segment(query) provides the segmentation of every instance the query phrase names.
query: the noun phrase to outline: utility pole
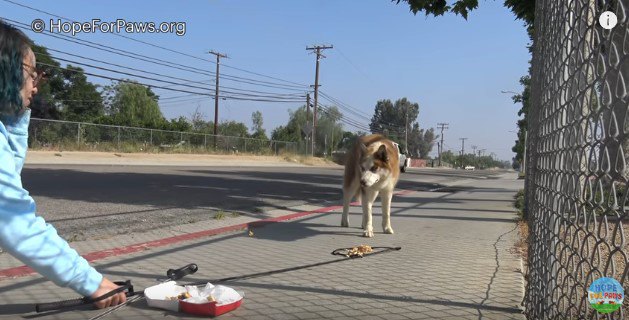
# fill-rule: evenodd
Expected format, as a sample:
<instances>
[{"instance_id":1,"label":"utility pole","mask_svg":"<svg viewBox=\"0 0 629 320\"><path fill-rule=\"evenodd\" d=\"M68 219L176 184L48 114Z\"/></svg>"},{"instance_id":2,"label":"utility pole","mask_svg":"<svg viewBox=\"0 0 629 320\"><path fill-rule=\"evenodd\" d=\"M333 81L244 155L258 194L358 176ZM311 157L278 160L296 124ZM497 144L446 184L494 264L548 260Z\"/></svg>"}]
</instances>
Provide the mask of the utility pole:
<instances>
[{"instance_id":1,"label":"utility pole","mask_svg":"<svg viewBox=\"0 0 629 320\"><path fill-rule=\"evenodd\" d=\"M439 166L441 166L442 165L441 160L441 156L443 149L444 134L443 133L444 129L448 130L448 123L439 123L437 124L441 131L441 142L439 145L438 152L439 162Z\"/></svg>"},{"instance_id":2,"label":"utility pole","mask_svg":"<svg viewBox=\"0 0 629 320\"><path fill-rule=\"evenodd\" d=\"M406 154L408 154L408 106L407 104L406 113L405 131L405 144Z\"/></svg>"},{"instance_id":3,"label":"utility pole","mask_svg":"<svg viewBox=\"0 0 629 320\"><path fill-rule=\"evenodd\" d=\"M306 117L307 125L311 124L310 123L310 104L311 106L310 99L310 93L308 93L306 94L307 102L307 112ZM310 132L307 136L307 141L312 139L312 130L310 130ZM314 149L311 149L311 156L315 155L314 154ZM309 143L310 147L312 147L312 143Z\"/></svg>"},{"instance_id":4,"label":"utility pole","mask_svg":"<svg viewBox=\"0 0 629 320\"><path fill-rule=\"evenodd\" d=\"M464 141L468 139L469 138L460 138L458 139L462 141L461 158L461 167L463 167L464 148Z\"/></svg>"},{"instance_id":5,"label":"utility pole","mask_svg":"<svg viewBox=\"0 0 629 320\"><path fill-rule=\"evenodd\" d=\"M317 45L319 46L307 47L306 50L311 50L316 51L316 69L314 91L314 95L313 118L312 141L313 156L314 152L316 143L316 123L317 119L318 97L318 93L319 81L318 83L319 75L319 69L320 61L321 57L326 58L320 51L327 49L332 49L333 47L332 45L328 46L322 45Z\"/></svg>"},{"instance_id":6,"label":"utility pole","mask_svg":"<svg viewBox=\"0 0 629 320\"><path fill-rule=\"evenodd\" d=\"M464 141L468 139L469 138L460 138L458 139L462 141L462 144L461 155L465 154L464 153Z\"/></svg>"},{"instance_id":7,"label":"utility pole","mask_svg":"<svg viewBox=\"0 0 629 320\"><path fill-rule=\"evenodd\" d=\"M219 73L220 59L221 57L226 58L228 58L227 55L212 51L207 52L216 56L216 68L215 101L215 106L214 129L214 149L216 149L217 145L218 123L218 119L219 97L219 78L220 80Z\"/></svg>"}]
</instances>

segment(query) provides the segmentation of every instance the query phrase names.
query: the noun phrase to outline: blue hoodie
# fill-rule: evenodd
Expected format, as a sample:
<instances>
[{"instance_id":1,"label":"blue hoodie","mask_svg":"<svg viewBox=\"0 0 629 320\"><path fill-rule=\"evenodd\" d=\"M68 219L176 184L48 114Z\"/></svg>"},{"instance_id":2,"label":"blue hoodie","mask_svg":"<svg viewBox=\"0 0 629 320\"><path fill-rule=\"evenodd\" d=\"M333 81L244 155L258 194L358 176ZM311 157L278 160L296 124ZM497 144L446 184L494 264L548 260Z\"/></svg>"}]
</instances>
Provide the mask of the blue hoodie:
<instances>
[{"instance_id":1,"label":"blue hoodie","mask_svg":"<svg viewBox=\"0 0 629 320\"><path fill-rule=\"evenodd\" d=\"M43 218L36 216L36 206L34 200L23 187L20 175L24 162L28 144L28 127L30 119L30 110L26 110L21 116L1 119L0 126L0 247L59 286L71 288L85 296L89 296L95 292L101 283L103 276L98 272L60 237L54 227L46 223Z\"/></svg>"}]
</instances>

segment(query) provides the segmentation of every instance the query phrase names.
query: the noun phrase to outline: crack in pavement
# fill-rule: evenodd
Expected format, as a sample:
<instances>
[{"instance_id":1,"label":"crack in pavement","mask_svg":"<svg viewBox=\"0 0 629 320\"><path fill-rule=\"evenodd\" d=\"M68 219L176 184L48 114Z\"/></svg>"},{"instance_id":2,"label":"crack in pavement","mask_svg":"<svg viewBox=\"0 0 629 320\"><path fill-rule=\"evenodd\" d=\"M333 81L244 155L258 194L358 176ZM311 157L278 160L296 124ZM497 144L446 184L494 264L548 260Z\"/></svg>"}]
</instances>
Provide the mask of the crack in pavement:
<instances>
[{"instance_id":1,"label":"crack in pavement","mask_svg":"<svg viewBox=\"0 0 629 320\"><path fill-rule=\"evenodd\" d=\"M500 235L496 241L493 245L495 250L495 255L496 267L490 281L487 286L487 290L484 298L479 305L478 311L479 315L478 320L482 319L483 314L482 313L481 308L484 304L489 298L489 294L491 289L492 284L496 277L499 269L500 268L499 257L499 251L497 247L497 245L501 240L502 237L510 233L511 233L517 229L517 223L516 226L511 230Z\"/></svg>"}]
</instances>

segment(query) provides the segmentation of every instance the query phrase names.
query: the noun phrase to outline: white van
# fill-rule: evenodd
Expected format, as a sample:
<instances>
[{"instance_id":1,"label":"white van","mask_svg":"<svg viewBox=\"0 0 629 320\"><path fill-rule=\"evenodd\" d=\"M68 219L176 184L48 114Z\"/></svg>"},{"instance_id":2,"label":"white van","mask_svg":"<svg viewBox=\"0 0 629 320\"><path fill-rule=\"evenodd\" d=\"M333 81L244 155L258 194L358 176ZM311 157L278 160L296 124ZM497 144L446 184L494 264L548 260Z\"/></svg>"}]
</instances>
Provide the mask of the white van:
<instances>
[{"instance_id":1,"label":"white van","mask_svg":"<svg viewBox=\"0 0 629 320\"><path fill-rule=\"evenodd\" d=\"M402 149L400 145L397 143L393 142L393 144L397 147L399 156L400 170L402 172L406 172L406 168L409 167L410 160L411 159L407 157L405 153Z\"/></svg>"}]
</instances>

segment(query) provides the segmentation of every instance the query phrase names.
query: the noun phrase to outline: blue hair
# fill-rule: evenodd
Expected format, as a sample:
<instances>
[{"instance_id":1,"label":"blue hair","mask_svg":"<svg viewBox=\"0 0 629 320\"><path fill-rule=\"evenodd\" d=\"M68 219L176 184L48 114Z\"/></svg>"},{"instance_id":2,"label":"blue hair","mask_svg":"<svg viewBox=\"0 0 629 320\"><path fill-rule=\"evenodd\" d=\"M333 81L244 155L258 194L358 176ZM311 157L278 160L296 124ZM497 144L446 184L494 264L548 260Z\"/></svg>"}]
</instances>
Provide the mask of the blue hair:
<instances>
[{"instance_id":1,"label":"blue hair","mask_svg":"<svg viewBox=\"0 0 629 320\"><path fill-rule=\"evenodd\" d=\"M20 92L24 82L23 69L23 58L28 52L32 44L32 42L24 33L0 19L0 116L16 116L22 108L23 103Z\"/></svg>"}]
</instances>

